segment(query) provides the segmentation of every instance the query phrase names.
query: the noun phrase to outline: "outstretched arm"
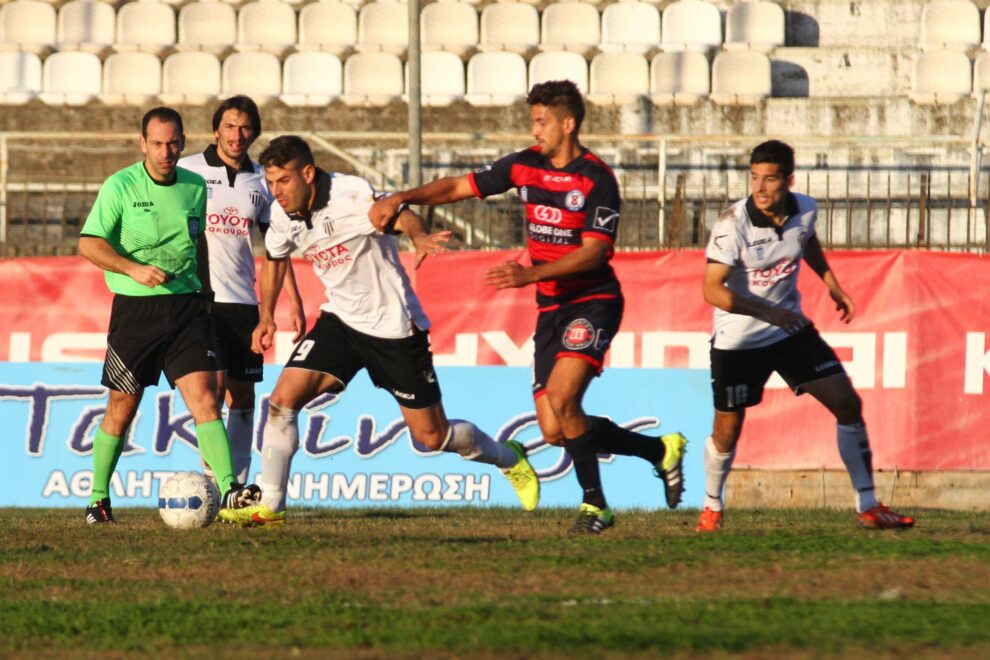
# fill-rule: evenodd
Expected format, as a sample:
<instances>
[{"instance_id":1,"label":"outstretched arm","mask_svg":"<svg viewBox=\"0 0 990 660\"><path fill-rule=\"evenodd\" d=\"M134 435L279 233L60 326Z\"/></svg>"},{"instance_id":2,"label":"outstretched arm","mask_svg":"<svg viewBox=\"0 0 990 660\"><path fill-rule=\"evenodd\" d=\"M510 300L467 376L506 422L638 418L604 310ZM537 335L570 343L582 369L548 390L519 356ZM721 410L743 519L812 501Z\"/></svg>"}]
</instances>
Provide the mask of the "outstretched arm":
<instances>
[{"instance_id":1,"label":"outstretched arm","mask_svg":"<svg viewBox=\"0 0 990 660\"><path fill-rule=\"evenodd\" d=\"M289 267L289 256L278 259L267 258L262 265L260 307L259 313L260 319L258 325L252 334L252 350L257 353L262 353L273 345L276 326L274 319L274 312L277 299L283 285L286 273Z\"/></svg>"},{"instance_id":2,"label":"outstretched arm","mask_svg":"<svg viewBox=\"0 0 990 660\"><path fill-rule=\"evenodd\" d=\"M487 283L497 289L516 288L543 281L567 279L580 276L599 269L607 263L612 245L608 242L590 237L583 237L581 247L552 262L526 267L515 261L507 261L487 271L485 277Z\"/></svg>"},{"instance_id":3,"label":"outstretched arm","mask_svg":"<svg viewBox=\"0 0 990 660\"><path fill-rule=\"evenodd\" d=\"M129 276L137 283L151 288L161 285L170 279L170 275L156 266L140 264L124 257L117 253L105 238L94 236L80 236L78 246L78 253L100 268L104 270Z\"/></svg>"},{"instance_id":4,"label":"outstretched arm","mask_svg":"<svg viewBox=\"0 0 990 660\"><path fill-rule=\"evenodd\" d=\"M409 210L404 210L399 216L395 224L395 230L406 234L413 243L416 251L416 260L414 269L418 269L427 256L440 254L446 250L446 245L454 233L450 230L428 233L425 220L417 214Z\"/></svg>"},{"instance_id":5,"label":"outstretched arm","mask_svg":"<svg viewBox=\"0 0 990 660\"><path fill-rule=\"evenodd\" d=\"M376 229L382 231L395 219L401 205L405 204L418 205L439 205L462 200L475 196L474 190L470 183L469 174L455 177L444 177L415 188L391 194L375 202L369 210L369 218Z\"/></svg>"},{"instance_id":6,"label":"outstretched arm","mask_svg":"<svg viewBox=\"0 0 990 660\"><path fill-rule=\"evenodd\" d=\"M830 296L836 304L836 310L840 312L840 320L848 324L855 317L855 306L850 296L842 289L829 265L821 245L816 236L811 236L806 245L804 255L805 260L827 286Z\"/></svg>"},{"instance_id":7,"label":"outstretched arm","mask_svg":"<svg viewBox=\"0 0 990 660\"><path fill-rule=\"evenodd\" d=\"M725 285L731 273L731 266L710 260L706 265L703 281L703 292L705 301L714 306L731 313L751 316L781 328L792 334L807 326L811 322L801 314L782 308L773 307L756 298L740 295Z\"/></svg>"}]
</instances>

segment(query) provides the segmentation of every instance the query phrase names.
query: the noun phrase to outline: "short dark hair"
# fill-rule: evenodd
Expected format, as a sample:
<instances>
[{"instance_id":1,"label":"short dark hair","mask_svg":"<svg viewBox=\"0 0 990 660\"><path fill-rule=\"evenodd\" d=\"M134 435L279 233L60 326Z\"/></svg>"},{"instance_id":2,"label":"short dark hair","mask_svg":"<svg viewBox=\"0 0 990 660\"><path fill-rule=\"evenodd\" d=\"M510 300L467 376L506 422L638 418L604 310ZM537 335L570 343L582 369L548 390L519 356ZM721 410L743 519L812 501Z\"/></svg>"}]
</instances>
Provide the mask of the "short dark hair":
<instances>
[{"instance_id":1,"label":"short dark hair","mask_svg":"<svg viewBox=\"0 0 990 660\"><path fill-rule=\"evenodd\" d=\"M142 137L147 137L147 127L152 119L156 119L162 122L172 122L176 124L180 134L184 134L183 122L180 114L175 110L169 107L161 106L150 109L146 112L142 119L141 130Z\"/></svg>"},{"instance_id":2,"label":"short dark hair","mask_svg":"<svg viewBox=\"0 0 990 660\"><path fill-rule=\"evenodd\" d=\"M750 165L764 163L777 164L780 168L781 173L785 176L789 176L794 172L795 166L794 150L790 145L778 140L769 140L759 145L752 150L750 161Z\"/></svg>"},{"instance_id":3,"label":"short dark hair","mask_svg":"<svg viewBox=\"0 0 990 660\"><path fill-rule=\"evenodd\" d=\"M567 116L572 116L575 121L575 133L579 130L585 115L585 107L581 93L574 82L567 80L553 80L536 84L531 88L526 101L528 105L543 105L553 109L563 109Z\"/></svg>"},{"instance_id":4,"label":"short dark hair","mask_svg":"<svg viewBox=\"0 0 990 660\"><path fill-rule=\"evenodd\" d=\"M260 114L256 103L249 97L245 95L237 95L224 100L217 108L212 119L212 125L214 133L218 130L224 113L232 109L248 115L250 119L255 138L261 135L262 129Z\"/></svg>"},{"instance_id":5,"label":"short dark hair","mask_svg":"<svg viewBox=\"0 0 990 660\"><path fill-rule=\"evenodd\" d=\"M301 137L293 135L285 135L274 138L258 157L259 163L265 167L283 167L289 163L298 159L301 165L315 165L312 152L308 144Z\"/></svg>"}]
</instances>

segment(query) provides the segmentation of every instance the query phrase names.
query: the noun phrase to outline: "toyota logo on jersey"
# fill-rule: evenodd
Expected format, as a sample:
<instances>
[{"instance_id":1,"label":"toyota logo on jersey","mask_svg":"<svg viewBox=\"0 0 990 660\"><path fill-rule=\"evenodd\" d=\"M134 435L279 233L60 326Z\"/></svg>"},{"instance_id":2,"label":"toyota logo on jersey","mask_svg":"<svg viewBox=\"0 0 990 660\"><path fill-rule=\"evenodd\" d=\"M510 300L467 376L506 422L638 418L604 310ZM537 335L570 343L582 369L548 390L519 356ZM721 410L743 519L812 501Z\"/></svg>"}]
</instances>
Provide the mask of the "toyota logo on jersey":
<instances>
[{"instance_id":1,"label":"toyota logo on jersey","mask_svg":"<svg viewBox=\"0 0 990 660\"><path fill-rule=\"evenodd\" d=\"M560 209L543 205L537 205L534 209L534 216L536 220L547 223L554 224L558 224L563 220L562 212Z\"/></svg>"},{"instance_id":2,"label":"toyota logo on jersey","mask_svg":"<svg viewBox=\"0 0 990 660\"><path fill-rule=\"evenodd\" d=\"M593 327L589 321L580 317L571 322L566 328L563 334L562 342L565 347L570 350L580 350L588 347L593 343L595 332Z\"/></svg>"}]
</instances>

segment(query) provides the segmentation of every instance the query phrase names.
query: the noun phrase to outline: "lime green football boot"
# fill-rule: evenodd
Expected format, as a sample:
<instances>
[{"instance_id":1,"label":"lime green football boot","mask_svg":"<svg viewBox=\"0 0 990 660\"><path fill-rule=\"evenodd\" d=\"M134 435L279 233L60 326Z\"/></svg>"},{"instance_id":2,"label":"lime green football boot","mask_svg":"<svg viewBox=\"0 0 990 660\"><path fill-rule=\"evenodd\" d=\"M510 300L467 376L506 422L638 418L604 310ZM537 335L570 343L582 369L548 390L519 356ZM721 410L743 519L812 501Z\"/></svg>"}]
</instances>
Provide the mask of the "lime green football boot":
<instances>
[{"instance_id":1,"label":"lime green football boot","mask_svg":"<svg viewBox=\"0 0 990 660\"><path fill-rule=\"evenodd\" d=\"M519 460L513 467L503 470L503 473L512 485L523 506L524 510L531 511L537 507L540 497L540 481L534 469L528 460L525 447L519 441L511 440L505 443L517 454Z\"/></svg>"}]
</instances>

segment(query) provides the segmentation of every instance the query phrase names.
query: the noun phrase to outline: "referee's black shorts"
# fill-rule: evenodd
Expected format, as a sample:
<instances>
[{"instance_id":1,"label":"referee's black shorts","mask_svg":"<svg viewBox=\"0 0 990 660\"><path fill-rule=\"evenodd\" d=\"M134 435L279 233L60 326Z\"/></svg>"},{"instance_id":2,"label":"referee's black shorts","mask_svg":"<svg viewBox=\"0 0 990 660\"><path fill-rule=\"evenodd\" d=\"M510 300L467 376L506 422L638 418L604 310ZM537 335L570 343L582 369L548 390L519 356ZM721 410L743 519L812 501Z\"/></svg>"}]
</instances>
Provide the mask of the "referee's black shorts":
<instances>
[{"instance_id":1,"label":"referee's black shorts","mask_svg":"<svg viewBox=\"0 0 990 660\"><path fill-rule=\"evenodd\" d=\"M217 371L217 364L211 336L211 323L205 298L197 294L182 294L141 297L116 294L113 299L107 345L107 352L101 383L108 388L130 394L139 394L145 387L158 385L160 374L164 372L170 386L174 388L176 380L187 374L199 371Z\"/></svg>"},{"instance_id":2,"label":"referee's black shorts","mask_svg":"<svg viewBox=\"0 0 990 660\"><path fill-rule=\"evenodd\" d=\"M212 342L216 352L218 370L225 370L230 378L252 382L261 382L263 378L263 355L251 351L251 336L259 321L258 305L235 303L221 303L213 302L211 306L212 326Z\"/></svg>"}]
</instances>

